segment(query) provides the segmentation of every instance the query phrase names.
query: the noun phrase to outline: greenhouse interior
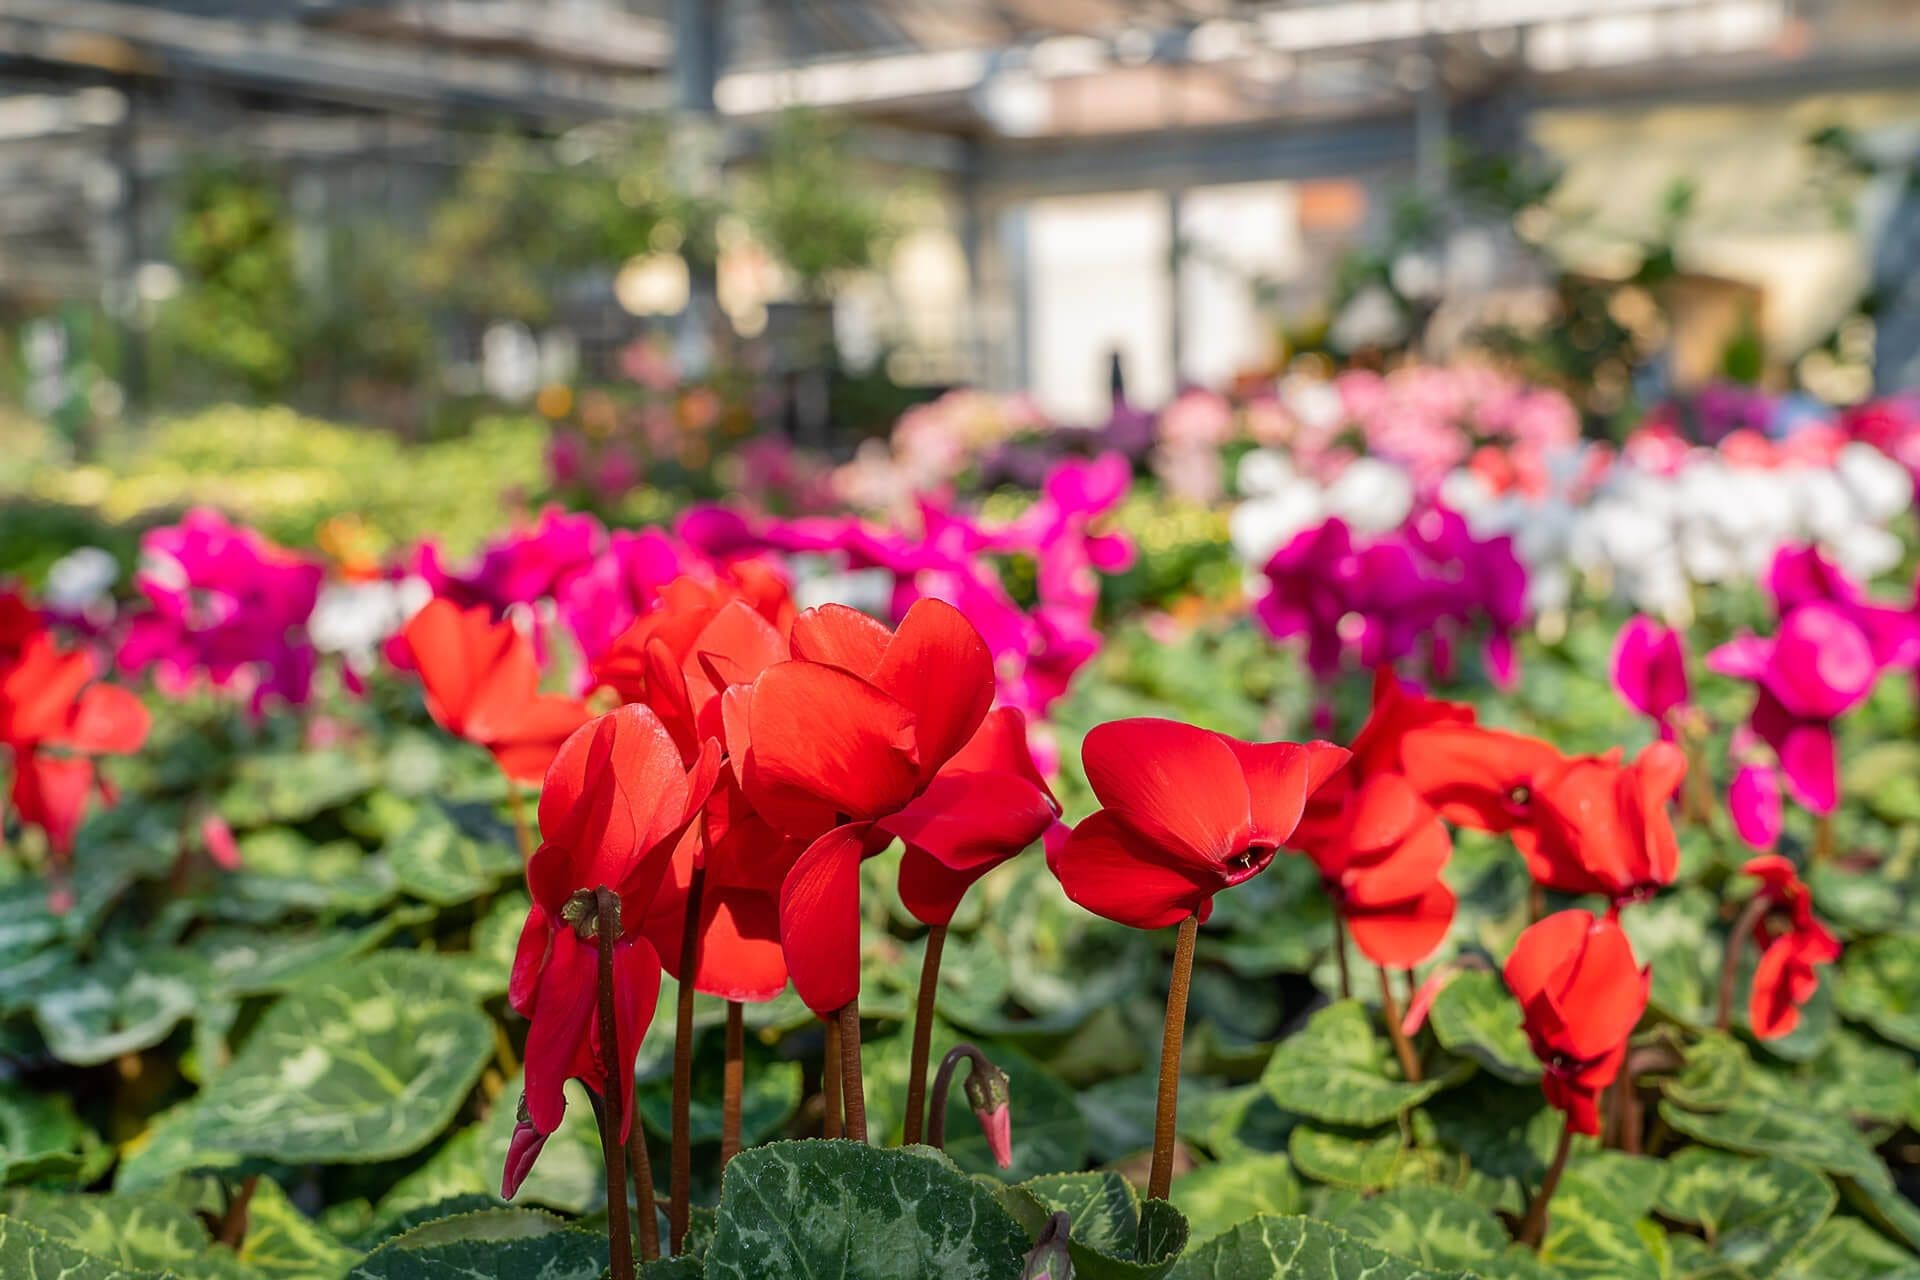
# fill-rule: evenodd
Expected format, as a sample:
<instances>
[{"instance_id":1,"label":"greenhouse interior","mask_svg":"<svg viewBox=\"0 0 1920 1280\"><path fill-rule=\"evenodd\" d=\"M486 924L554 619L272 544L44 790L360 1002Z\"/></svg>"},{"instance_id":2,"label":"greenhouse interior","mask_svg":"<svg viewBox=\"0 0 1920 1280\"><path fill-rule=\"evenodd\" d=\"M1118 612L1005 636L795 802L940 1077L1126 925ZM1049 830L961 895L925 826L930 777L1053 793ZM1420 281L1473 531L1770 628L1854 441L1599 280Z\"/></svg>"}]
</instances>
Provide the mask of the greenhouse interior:
<instances>
[{"instance_id":1,"label":"greenhouse interior","mask_svg":"<svg viewBox=\"0 0 1920 1280\"><path fill-rule=\"evenodd\" d=\"M1920 1280L1920 5L1908 0L0 0L0 1280Z\"/></svg>"}]
</instances>

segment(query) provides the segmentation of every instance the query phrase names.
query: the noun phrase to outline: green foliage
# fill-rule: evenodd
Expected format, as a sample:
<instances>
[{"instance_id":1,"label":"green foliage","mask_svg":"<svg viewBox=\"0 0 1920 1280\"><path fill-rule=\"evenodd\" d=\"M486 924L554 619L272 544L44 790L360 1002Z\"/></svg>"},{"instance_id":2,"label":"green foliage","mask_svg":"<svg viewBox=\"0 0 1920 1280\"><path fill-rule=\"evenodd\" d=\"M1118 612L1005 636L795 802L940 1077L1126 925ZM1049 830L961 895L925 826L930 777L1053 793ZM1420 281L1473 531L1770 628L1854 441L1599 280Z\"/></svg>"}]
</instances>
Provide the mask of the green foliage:
<instances>
[{"instance_id":1,"label":"green foliage","mask_svg":"<svg viewBox=\"0 0 1920 1280\"><path fill-rule=\"evenodd\" d=\"M174 339L184 351L258 396L268 396L287 388L297 375L303 317L296 269L294 227L277 183L270 175L239 165L208 163L190 170L180 197L181 215L174 232L173 255L182 276L182 289L163 314L161 340Z\"/></svg>"},{"instance_id":2,"label":"green foliage","mask_svg":"<svg viewBox=\"0 0 1920 1280\"><path fill-rule=\"evenodd\" d=\"M744 1152L730 1165L721 1196L715 1238L706 1255L705 1275L711 1280L752 1280L771 1275L835 1274L851 1280L886 1280L908 1276L939 1276L951 1280L999 1280L1017 1273L1028 1238L991 1192L930 1150L866 1150L848 1142L778 1142Z\"/></svg>"}]
</instances>

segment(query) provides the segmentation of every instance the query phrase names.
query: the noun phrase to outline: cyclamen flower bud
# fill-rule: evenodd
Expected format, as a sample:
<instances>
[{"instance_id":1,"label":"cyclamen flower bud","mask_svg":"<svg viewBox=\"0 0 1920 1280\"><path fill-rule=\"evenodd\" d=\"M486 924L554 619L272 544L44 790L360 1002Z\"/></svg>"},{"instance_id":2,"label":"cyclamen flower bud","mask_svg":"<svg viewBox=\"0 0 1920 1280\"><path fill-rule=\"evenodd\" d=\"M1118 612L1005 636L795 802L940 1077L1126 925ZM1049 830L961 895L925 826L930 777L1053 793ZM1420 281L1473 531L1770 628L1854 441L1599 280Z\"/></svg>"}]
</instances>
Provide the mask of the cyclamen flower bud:
<instances>
[{"instance_id":1,"label":"cyclamen flower bud","mask_svg":"<svg viewBox=\"0 0 1920 1280\"><path fill-rule=\"evenodd\" d=\"M541 1133L532 1123L524 1092L519 1100L516 1124L511 1138L503 1172L501 1198L511 1200L533 1167L549 1135Z\"/></svg>"},{"instance_id":2,"label":"cyclamen flower bud","mask_svg":"<svg viewBox=\"0 0 1920 1280\"><path fill-rule=\"evenodd\" d=\"M1042 1229L1025 1261L1020 1280L1071 1280L1074 1274L1069 1248L1070 1216L1062 1210L1053 1214Z\"/></svg>"},{"instance_id":3,"label":"cyclamen flower bud","mask_svg":"<svg viewBox=\"0 0 1920 1280\"><path fill-rule=\"evenodd\" d=\"M981 1127L998 1168L1007 1169L1012 1165L1011 1138L1010 1083L1006 1075L996 1067L980 1058L972 1068L963 1083L965 1095Z\"/></svg>"}]
</instances>

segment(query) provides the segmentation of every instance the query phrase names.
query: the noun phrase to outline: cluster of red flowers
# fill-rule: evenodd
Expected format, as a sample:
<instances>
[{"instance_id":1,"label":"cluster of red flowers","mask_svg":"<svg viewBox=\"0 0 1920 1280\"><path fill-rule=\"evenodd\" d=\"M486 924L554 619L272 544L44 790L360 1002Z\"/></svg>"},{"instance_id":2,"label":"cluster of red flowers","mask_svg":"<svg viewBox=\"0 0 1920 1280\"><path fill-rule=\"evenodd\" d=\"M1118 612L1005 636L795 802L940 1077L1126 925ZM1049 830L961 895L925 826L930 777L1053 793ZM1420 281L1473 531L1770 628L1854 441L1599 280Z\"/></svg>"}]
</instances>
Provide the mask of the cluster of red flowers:
<instances>
[{"instance_id":1,"label":"cluster of red flowers","mask_svg":"<svg viewBox=\"0 0 1920 1280\"><path fill-rule=\"evenodd\" d=\"M1659 740L1634 757L1565 755L1544 741L1478 724L1472 708L1420 695L1381 670L1370 717L1348 749L1328 743L1254 743L1164 719L1121 720L1097 726L1085 739L1082 762L1101 807L1069 832L1029 752L1022 714L995 708L992 655L969 621L937 599L915 602L895 630L841 605L796 612L777 578L749 566L724 578L681 578L596 660L589 703L539 694L532 646L508 624L436 601L406 631L437 719L492 751L511 779L546 778L540 804L542 843L528 866L535 899L513 973L512 1004L534 1021L523 1134L507 1177L509 1192L560 1118L566 1077L605 1093L595 954L607 890L614 899L615 1040L629 1073L665 970L733 1002L773 999L788 984L829 1022L858 1006L862 862L898 839L905 848L897 888L910 913L942 927L979 876L1047 835L1048 862L1069 897L1092 912L1139 929L1206 920L1216 893L1257 875L1286 850L1312 858L1335 910L1342 988L1348 940L1377 967L1404 1067L1417 1073L1385 974L1426 962L1449 932L1457 901L1445 880L1455 826L1508 835L1534 881L1533 918L1504 967L1553 1102L1576 1132L1597 1132L1598 1094L1618 1076L1649 988L1617 916L1673 882L1679 855L1669 806L1688 768L1679 748ZM1766 949L1754 987L1752 1025L1759 1036L1784 1035L1812 990L1814 968L1837 953L1788 864L1763 858L1749 869L1766 883L1752 926ZM1605 898L1604 916L1568 909L1542 919L1546 892Z\"/></svg>"},{"instance_id":2,"label":"cluster of red flowers","mask_svg":"<svg viewBox=\"0 0 1920 1280\"><path fill-rule=\"evenodd\" d=\"M738 566L728 579L681 578L598 659L588 703L538 693L532 645L509 624L436 600L405 631L433 716L447 729L489 748L511 780L545 779L539 807L541 842L528 867L534 901L515 962L510 1003L534 1022L526 1066L525 1118L505 1178L510 1195L563 1115L562 1083L572 1077L607 1097L595 951L607 920L597 894L613 894L614 1039L628 1077L665 971L681 979L683 958L693 958L692 987L732 1001L769 1001L791 983L808 1006L828 1018L857 1001L860 969L860 863L898 838L905 847L898 888L906 908L929 925L946 925L971 884L1055 826L1060 809L1030 756L1022 714L992 707L995 674L987 647L959 611L937 600L918 601L895 629L836 604L797 613L778 581ZM589 702L614 705L592 719Z\"/></svg>"},{"instance_id":3,"label":"cluster of red flowers","mask_svg":"<svg viewBox=\"0 0 1920 1280\"><path fill-rule=\"evenodd\" d=\"M108 801L112 796L96 764L96 756L136 752L147 736L150 718L144 706L127 690L97 682L101 672L95 656L87 650L63 648L34 609L17 595L0 591L0 747L11 760L10 802L22 823L41 829L56 860L53 898L56 909L64 909L66 893L61 865L70 855L90 797L97 790Z\"/></svg>"}]
</instances>

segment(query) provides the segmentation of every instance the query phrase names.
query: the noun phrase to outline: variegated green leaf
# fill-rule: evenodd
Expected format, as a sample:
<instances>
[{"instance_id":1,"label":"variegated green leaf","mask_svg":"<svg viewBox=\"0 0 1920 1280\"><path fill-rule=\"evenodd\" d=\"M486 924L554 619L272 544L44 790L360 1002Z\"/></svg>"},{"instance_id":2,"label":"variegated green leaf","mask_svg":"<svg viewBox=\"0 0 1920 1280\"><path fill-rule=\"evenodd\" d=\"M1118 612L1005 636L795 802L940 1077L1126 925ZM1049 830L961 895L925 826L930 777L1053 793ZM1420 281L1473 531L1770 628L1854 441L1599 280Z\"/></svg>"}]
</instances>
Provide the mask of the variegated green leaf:
<instances>
[{"instance_id":1,"label":"variegated green leaf","mask_svg":"<svg viewBox=\"0 0 1920 1280\"><path fill-rule=\"evenodd\" d=\"M1390 1052L1373 1028L1365 1008L1356 1001L1343 1001L1319 1010L1304 1028L1278 1045L1263 1074L1261 1081L1282 1109L1335 1125L1366 1127L1385 1122L1425 1100L1441 1086L1436 1079L1410 1084L1389 1067Z\"/></svg>"}]
</instances>

